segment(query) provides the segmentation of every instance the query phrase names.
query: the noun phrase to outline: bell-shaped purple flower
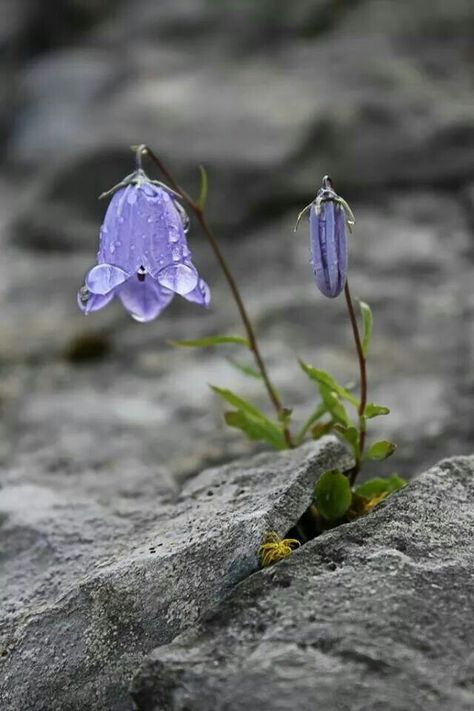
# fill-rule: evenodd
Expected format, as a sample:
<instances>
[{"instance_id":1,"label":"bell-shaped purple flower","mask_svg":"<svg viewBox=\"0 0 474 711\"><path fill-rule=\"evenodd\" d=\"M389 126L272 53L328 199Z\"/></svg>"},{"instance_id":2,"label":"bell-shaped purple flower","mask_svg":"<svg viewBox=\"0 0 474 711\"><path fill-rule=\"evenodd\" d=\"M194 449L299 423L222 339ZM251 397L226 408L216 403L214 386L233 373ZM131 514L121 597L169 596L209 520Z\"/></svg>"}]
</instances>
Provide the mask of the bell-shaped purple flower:
<instances>
[{"instance_id":1,"label":"bell-shaped purple flower","mask_svg":"<svg viewBox=\"0 0 474 711\"><path fill-rule=\"evenodd\" d=\"M185 214L172 192L161 184L149 180L141 169L124 180L112 197L101 230L97 264L87 274L84 285L78 292L78 305L85 314L102 309L116 296L136 321L145 322L155 319L170 302L176 293L191 301L207 308L210 300L210 290L192 263L185 233Z\"/></svg>"},{"instance_id":2,"label":"bell-shaped purple flower","mask_svg":"<svg viewBox=\"0 0 474 711\"><path fill-rule=\"evenodd\" d=\"M314 201L303 210L298 217L298 223L304 213L309 210L310 240L313 270L316 284L320 290L326 297L333 298L338 296L344 288L346 282L348 261L348 255L346 233L346 223L350 227L354 222L353 215L347 203L333 190L330 178L326 175Z\"/></svg>"}]
</instances>

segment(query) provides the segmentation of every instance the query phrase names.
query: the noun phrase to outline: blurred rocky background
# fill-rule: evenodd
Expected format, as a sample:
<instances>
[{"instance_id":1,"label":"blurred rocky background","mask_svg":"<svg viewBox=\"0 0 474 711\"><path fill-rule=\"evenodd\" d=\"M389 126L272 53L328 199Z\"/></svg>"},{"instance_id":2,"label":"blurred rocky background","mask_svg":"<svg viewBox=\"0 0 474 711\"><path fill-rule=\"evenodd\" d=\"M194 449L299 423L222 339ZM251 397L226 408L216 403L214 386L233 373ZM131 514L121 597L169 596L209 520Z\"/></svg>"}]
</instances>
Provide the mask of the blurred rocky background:
<instances>
[{"instance_id":1,"label":"blurred rocky background","mask_svg":"<svg viewBox=\"0 0 474 711\"><path fill-rule=\"evenodd\" d=\"M208 214L238 280L261 339L262 348L286 405L294 408L299 422L312 410L315 394L295 362L298 355L349 383L358 376L344 300L325 300L313 285L305 226L294 236L295 215L314 195L323 174L329 173L354 210L358 221L350 246L352 292L371 304L376 322L369 366L370 400L389 406L393 415L378 422L374 430L397 441L400 449L380 470L409 477L444 456L472 452L474 199L473 0L297 0L47 0L1 0L0 153L1 276L0 363L0 453L6 485L22 489L5 507L22 507L22 525L28 526L31 511L52 505L48 491L63 501L92 500L106 509L133 501L153 510L157 496L175 491L180 482L209 463L225 461L256 448L222 425L222 406L208 387L208 382L230 387L267 408L261 384L235 371L224 356L241 357L232 350L175 351L167 340L241 331L234 305L197 225L189 233L196 265L212 287L213 305L207 313L177 298L158 321L143 326L132 321L117 303L85 319L76 307L75 294L95 257L99 227L106 205L96 197L133 169L129 144L150 143L192 193L198 190L198 164L206 165L210 179Z\"/></svg>"}]
</instances>

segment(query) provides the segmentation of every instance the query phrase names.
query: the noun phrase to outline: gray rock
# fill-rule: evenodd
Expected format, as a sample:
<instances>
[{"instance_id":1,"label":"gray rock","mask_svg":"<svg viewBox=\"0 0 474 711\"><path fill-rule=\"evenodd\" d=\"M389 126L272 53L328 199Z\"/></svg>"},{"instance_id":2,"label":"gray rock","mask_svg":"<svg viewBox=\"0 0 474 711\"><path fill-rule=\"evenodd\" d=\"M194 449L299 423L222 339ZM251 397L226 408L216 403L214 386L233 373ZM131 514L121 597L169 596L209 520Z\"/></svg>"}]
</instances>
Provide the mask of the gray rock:
<instances>
[{"instance_id":1,"label":"gray rock","mask_svg":"<svg viewBox=\"0 0 474 711\"><path fill-rule=\"evenodd\" d=\"M471 650L474 631L474 457L443 461L375 509L369 516L338 528L310 542L287 559L253 575L238 585L229 598L191 630L179 636L174 642L153 651L134 682L134 695L139 711L242 711L249 708L264 711L315 711L446 711L468 711L474 707L474 658Z\"/></svg>"},{"instance_id":2,"label":"gray rock","mask_svg":"<svg viewBox=\"0 0 474 711\"><path fill-rule=\"evenodd\" d=\"M186 485L176 500L164 495L129 501L129 505L100 505L92 500L72 501L47 488L7 485L2 492L2 657L2 711L108 709L115 711L132 708L127 689L131 675L144 654L159 644L167 643L214 605L218 605L232 588L258 568L257 549L271 529L283 535L307 508L315 481L326 468L350 466L350 460L335 439L330 438L281 455L263 455L246 463L240 462L204 472Z\"/></svg>"}]
</instances>

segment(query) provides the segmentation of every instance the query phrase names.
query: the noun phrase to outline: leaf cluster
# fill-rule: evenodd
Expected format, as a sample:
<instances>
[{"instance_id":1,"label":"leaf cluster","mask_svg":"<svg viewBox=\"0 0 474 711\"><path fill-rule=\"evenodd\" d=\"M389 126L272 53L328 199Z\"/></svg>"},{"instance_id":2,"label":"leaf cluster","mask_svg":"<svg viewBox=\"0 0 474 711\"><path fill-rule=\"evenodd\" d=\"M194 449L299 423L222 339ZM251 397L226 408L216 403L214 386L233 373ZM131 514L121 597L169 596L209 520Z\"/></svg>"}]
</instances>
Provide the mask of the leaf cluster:
<instances>
[{"instance_id":1,"label":"leaf cluster","mask_svg":"<svg viewBox=\"0 0 474 711\"><path fill-rule=\"evenodd\" d=\"M324 473L315 485L313 501L315 508L315 515L318 519L319 528L323 530L358 517L367 513L376 505L388 496L404 486L407 482L395 473L387 478L372 478L352 490L348 477L343 473L337 470L329 470Z\"/></svg>"}]
</instances>

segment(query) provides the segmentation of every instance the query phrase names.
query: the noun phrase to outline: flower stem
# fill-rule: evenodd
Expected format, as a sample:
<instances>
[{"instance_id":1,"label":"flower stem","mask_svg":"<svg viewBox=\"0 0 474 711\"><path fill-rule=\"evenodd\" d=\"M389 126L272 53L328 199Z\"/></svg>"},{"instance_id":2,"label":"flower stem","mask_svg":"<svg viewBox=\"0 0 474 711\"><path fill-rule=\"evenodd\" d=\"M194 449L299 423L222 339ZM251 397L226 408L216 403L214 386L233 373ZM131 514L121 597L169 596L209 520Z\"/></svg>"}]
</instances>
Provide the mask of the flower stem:
<instances>
[{"instance_id":1,"label":"flower stem","mask_svg":"<svg viewBox=\"0 0 474 711\"><path fill-rule=\"evenodd\" d=\"M360 469L362 456L365 443L365 420L363 416L367 401L367 383L366 360L363 350L361 339L350 290L348 281L346 281L344 292L355 343L359 363L360 377L360 400L358 409L359 419L359 456L350 474L349 479L352 486L354 484Z\"/></svg>"},{"instance_id":2,"label":"flower stem","mask_svg":"<svg viewBox=\"0 0 474 711\"><path fill-rule=\"evenodd\" d=\"M162 161L149 147L144 145L141 149L141 153L148 156L157 166L172 188L183 200L193 212L204 233L223 272L239 312L247 337L250 348L272 404L283 427L283 434L288 448L294 448L293 439L288 427L284 422L286 411L275 388L272 383L268 374L267 369L259 348L255 332L244 304L238 286L213 232L207 222L203 209L177 182Z\"/></svg>"}]
</instances>

